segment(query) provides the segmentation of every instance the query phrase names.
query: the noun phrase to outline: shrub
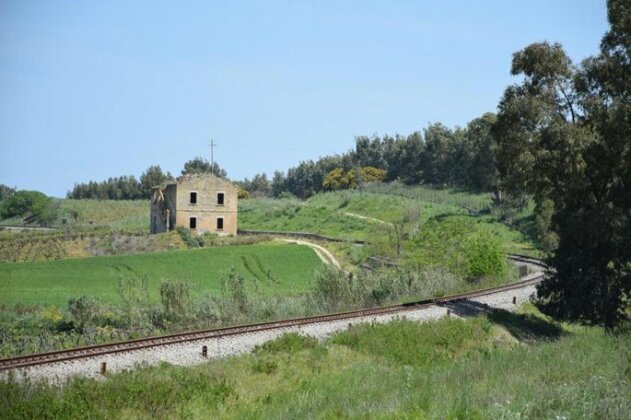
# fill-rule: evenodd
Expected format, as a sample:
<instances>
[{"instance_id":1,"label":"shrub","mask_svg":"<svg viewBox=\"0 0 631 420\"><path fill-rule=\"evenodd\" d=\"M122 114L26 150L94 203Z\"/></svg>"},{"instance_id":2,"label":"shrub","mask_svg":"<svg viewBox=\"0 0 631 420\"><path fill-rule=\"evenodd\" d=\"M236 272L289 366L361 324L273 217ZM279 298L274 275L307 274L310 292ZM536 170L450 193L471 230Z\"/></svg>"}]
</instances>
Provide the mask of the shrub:
<instances>
[{"instance_id":1,"label":"shrub","mask_svg":"<svg viewBox=\"0 0 631 420\"><path fill-rule=\"evenodd\" d=\"M84 295L79 298L71 298L68 302L68 309L70 313L75 321L78 328L79 332L83 332L86 325L96 318L99 312L99 303L94 297L88 297Z\"/></svg>"},{"instance_id":2,"label":"shrub","mask_svg":"<svg viewBox=\"0 0 631 420\"><path fill-rule=\"evenodd\" d=\"M231 267L230 270L220 276L220 299L218 302L222 320L225 322L231 322L242 319L250 312L251 305L246 284L246 280L244 276L236 271L235 267Z\"/></svg>"},{"instance_id":3,"label":"shrub","mask_svg":"<svg viewBox=\"0 0 631 420\"><path fill-rule=\"evenodd\" d=\"M137 279L138 278L119 278L117 291L122 303L121 310L123 315L121 319L125 327L136 329L146 327L150 324L150 317L151 309L148 288L147 278Z\"/></svg>"},{"instance_id":4,"label":"shrub","mask_svg":"<svg viewBox=\"0 0 631 420\"><path fill-rule=\"evenodd\" d=\"M268 341L263 344L255 346L254 353L260 354L265 353L271 354L282 353L294 354L302 350L315 349L318 345L317 339L311 336L307 336L296 333L287 333L274 340Z\"/></svg>"},{"instance_id":5,"label":"shrub","mask_svg":"<svg viewBox=\"0 0 631 420\"><path fill-rule=\"evenodd\" d=\"M487 275L496 276L506 274L506 265L503 253L503 243L486 227L465 216L450 216L448 217L431 219L422 226L419 233L414 239L413 259L416 264L425 267L443 267L458 275L471 280Z\"/></svg>"},{"instance_id":6,"label":"shrub","mask_svg":"<svg viewBox=\"0 0 631 420\"><path fill-rule=\"evenodd\" d=\"M160 287L160 296L163 312L166 319L170 321L175 322L187 317L190 312L191 307L190 296L190 288L188 283L180 281L164 280Z\"/></svg>"},{"instance_id":7,"label":"shrub","mask_svg":"<svg viewBox=\"0 0 631 420\"><path fill-rule=\"evenodd\" d=\"M0 208L0 218L8 218L20 216L25 216L31 214L35 216L41 224L49 225L56 219L60 203L58 201L54 202L51 198L40 192L36 191L19 191L2 201Z\"/></svg>"},{"instance_id":8,"label":"shrub","mask_svg":"<svg viewBox=\"0 0 631 420\"><path fill-rule=\"evenodd\" d=\"M193 248L204 247L204 241L201 237L193 235L190 229L181 226L177 226L176 230L181 237L183 241L188 247Z\"/></svg>"}]
</instances>

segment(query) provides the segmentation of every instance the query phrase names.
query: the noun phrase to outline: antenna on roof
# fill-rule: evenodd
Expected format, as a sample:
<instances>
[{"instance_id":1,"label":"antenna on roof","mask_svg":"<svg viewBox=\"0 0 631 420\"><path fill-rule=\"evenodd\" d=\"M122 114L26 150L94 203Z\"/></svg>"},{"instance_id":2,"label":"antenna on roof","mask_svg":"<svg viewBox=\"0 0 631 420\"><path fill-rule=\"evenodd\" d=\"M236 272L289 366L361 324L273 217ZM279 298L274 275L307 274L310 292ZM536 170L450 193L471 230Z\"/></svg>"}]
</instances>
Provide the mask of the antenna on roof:
<instances>
[{"instance_id":1,"label":"antenna on roof","mask_svg":"<svg viewBox=\"0 0 631 420\"><path fill-rule=\"evenodd\" d=\"M215 175L214 174L214 148L216 145L216 144L212 138L210 142L211 156L211 174Z\"/></svg>"}]
</instances>

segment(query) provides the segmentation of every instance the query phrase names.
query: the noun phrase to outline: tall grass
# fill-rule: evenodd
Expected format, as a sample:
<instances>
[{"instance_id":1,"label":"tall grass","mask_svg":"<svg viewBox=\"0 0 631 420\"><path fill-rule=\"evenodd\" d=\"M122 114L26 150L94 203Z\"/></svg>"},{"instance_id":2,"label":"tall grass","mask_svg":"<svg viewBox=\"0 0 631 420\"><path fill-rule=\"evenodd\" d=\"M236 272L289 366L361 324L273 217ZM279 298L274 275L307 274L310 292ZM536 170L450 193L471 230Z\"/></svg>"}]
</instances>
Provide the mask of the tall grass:
<instances>
[{"instance_id":1,"label":"tall grass","mask_svg":"<svg viewBox=\"0 0 631 420\"><path fill-rule=\"evenodd\" d=\"M431 203L437 203L466 208L478 212L488 210L492 204L491 193L478 193L450 188L440 188L420 185L410 186L400 183L394 182L392 183L379 183L369 184L364 188L368 192L395 195L422 200Z\"/></svg>"},{"instance_id":2,"label":"tall grass","mask_svg":"<svg viewBox=\"0 0 631 420\"><path fill-rule=\"evenodd\" d=\"M60 390L48 384L13 381L0 384L0 417L5 418L228 418L485 418L593 418L626 419L631 417L631 338L628 331L611 336L596 328L576 328L557 324L536 314L504 314L498 318L482 316L467 321L450 319L424 324L400 321L384 325L354 327L321 344L293 333L259 347L253 354L213 361L190 368L163 365L109 376L107 381L76 379ZM522 341L519 332L525 330L535 334L529 341Z\"/></svg>"}]
</instances>

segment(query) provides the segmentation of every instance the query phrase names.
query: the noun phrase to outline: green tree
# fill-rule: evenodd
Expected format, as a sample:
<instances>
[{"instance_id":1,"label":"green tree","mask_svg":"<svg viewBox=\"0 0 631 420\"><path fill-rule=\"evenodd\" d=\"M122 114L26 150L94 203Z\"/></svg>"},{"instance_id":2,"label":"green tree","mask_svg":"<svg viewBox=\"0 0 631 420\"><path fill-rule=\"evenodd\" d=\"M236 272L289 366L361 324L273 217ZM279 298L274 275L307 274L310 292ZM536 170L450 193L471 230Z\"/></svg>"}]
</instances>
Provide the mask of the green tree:
<instances>
[{"instance_id":1,"label":"green tree","mask_svg":"<svg viewBox=\"0 0 631 420\"><path fill-rule=\"evenodd\" d=\"M365 183L380 182L384 180L386 176L386 172L385 170L369 166L361 168L361 170L363 179Z\"/></svg>"},{"instance_id":2,"label":"green tree","mask_svg":"<svg viewBox=\"0 0 631 420\"><path fill-rule=\"evenodd\" d=\"M223 169L215 162L212 164L205 159L201 157L196 157L191 160L185 162L183 170L181 171L182 175L194 174L207 173L212 173L219 177L223 178L227 178L227 172Z\"/></svg>"},{"instance_id":3,"label":"green tree","mask_svg":"<svg viewBox=\"0 0 631 420\"><path fill-rule=\"evenodd\" d=\"M73 318L80 333L83 333L86 325L94 319L99 314L99 303L95 298L84 296L77 298L70 298L68 301L68 309Z\"/></svg>"},{"instance_id":4,"label":"green tree","mask_svg":"<svg viewBox=\"0 0 631 420\"><path fill-rule=\"evenodd\" d=\"M1 184L0 185L0 201L2 201L10 197L14 194L16 190L5 185Z\"/></svg>"},{"instance_id":5,"label":"green tree","mask_svg":"<svg viewBox=\"0 0 631 420\"><path fill-rule=\"evenodd\" d=\"M284 173L280 171L275 171L273 176L271 185L272 195L275 197L279 197L284 190L285 192L285 181L286 179Z\"/></svg>"},{"instance_id":6,"label":"green tree","mask_svg":"<svg viewBox=\"0 0 631 420\"><path fill-rule=\"evenodd\" d=\"M165 174L159 165L152 165L147 168L140 176L140 186L142 198L146 199L151 198L151 190L154 186L158 186L166 182L174 180L173 176L168 172Z\"/></svg>"},{"instance_id":7,"label":"green tree","mask_svg":"<svg viewBox=\"0 0 631 420\"><path fill-rule=\"evenodd\" d=\"M468 144L470 145L471 155L464 169L466 170L465 182L467 186L479 191L490 191L496 188L498 183L498 178L495 153L496 145L491 134L491 129L496 120L496 115L492 113L487 113L482 116L473 120L468 123L465 136Z\"/></svg>"},{"instance_id":8,"label":"green tree","mask_svg":"<svg viewBox=\"0 0 631 420\"><path fill-rule=\"evenodd\" d=\"M38 219L42 218L49 219L50 210L49 208L53 200L41 192L35 191L29 191L23 190L16 192L11 196L5 200L3 200L0 206L0 216L3 218L32 215L36 216Z\"/></svg>"},{"instance_id":9,"label":"green tree","mask_svg":"<svg viewBox=\"0 0 631 420\"><path fill-rule=\"evenodd\" d=\"M396 255L400 257L401 249L405 241L408 241L417 232L420 221L421 213L420 207L413 205L409 205L399 210L393 219L393 221L388 225L390 241L393 245L396 251Z\"/></svg>"},{"instance_id":10,"label":"green tree","mask_svg":"<svg viewBox=\"0 0 631 420\"><path fill-rule=\"evenodd\" d=\"M558 246L549 259L555 270L538 288L538 296L549 312L563 318L601 325L610 330L628 316L631 287L631 159L631 17L631 4L624 0L608 0L609 30L602 40L600 54L586 60L576 69L559 44L536 43L514 55L512 73L525 75L523 83L508 88L501 103L494 135L499 144L498 165L504 187L512 191L533 193L540 216L553 205L550 228L558 237Z\"/></svg>"},{"instance_id":11,"label":"green tree","mask_svg":"<svg viewBox=\"0 0 631 420\"><path fill-rule=\"evenodd\" d=\"M342 180L344 177L344 173L342 168L335 168L327 174L324 180L322 185L325 190L339 190L342 186Z\"/></svg>"}]
</instances>

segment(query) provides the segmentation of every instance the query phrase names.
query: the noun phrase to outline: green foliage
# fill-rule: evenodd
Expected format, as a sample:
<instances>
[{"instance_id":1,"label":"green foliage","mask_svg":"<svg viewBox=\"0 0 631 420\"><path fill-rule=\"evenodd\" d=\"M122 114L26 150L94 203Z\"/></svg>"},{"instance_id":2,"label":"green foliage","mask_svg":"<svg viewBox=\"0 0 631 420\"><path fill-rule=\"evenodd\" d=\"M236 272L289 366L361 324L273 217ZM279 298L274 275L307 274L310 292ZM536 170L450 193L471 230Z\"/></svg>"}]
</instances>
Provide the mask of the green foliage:
<instances>
[{"instance_id":1,"label":"green foliage","mask_svg":"<svg viewBox=\"0 0 631 420\"><path fill-rule=\"evenodd\" d=\"M217 233L209 232L205 232L202 234L198 234L194 232L189 229L182 226L178 226L176 230L185 244L190 248L196 248L212 246L219 245L227 241L222 241ZM235 242L239 241L232 241Z\"/></svg>"},{"instance_id":2,"label":"green foliage","mask_svg":"<svg viewBox=\"0 0 631 420\"><path fill-rule=\"evenodd\" d=\"M535 219L535 224L537 231L538 240L543 250L547 253L553 252L558 247L558 236L552 229L552 217L554 214L554 201L545 198L535 211L536 214Z\"/></svg>"},{"instance_id":3,"label":"green foliage","mask_svg":"<svg viewBox=\"0 0 631 420\"><path fill-rule=\"evenodd\" d=\"M362 270L352 275L328 266L316 273L309 298L310 306L320 312L337 312L355 308L364 308L371 307L408 300L415 300L437 296L457 290L462 286L462 281L452 274L444 270L435 268L385 271L374 272Z\"/></svg>"},{"instance_id":4,"label":"green foliage","mask_svg":"<svg viewBox=\"0 0 631 420\"><path fill-rule=\"evenodd\" d=\"M86 325L94 319L100 310L98 301L95 299L84 295L79 298L70 298L68 301L68 310L73 318L80 332L83 332Z\"/></svg>"},{"instance_id":5,"label":"green foliage","mask_svg":"<svg viewBox=\"0 0 631 420\"><path fill-rule=\"evenodd\" d=\"M168 172L163 174L161 167L158 165L152 165L147 168L141 175L139 180L141 192L141 197L147 199L151 198L151 192L152 188L156 186L160 186L170 181L174 181L173 176Z\"/></svg>"},{"instance_id":6,"label":"green foliage","mask_svg":"<svg viewBox=\"0 0 631 420\"><path fill-rule=\"evenodd\" d=\"M506 89L499 107L500 111L493 131L498 145L498 164L503 186L515 195L532 194L536 203L537 225L540 243L552 254L550 260L555 270L538 288L538 294L550 312L567 319L601 325L610 330L629 316L629 300L631 296L631 248L627 245L631 226L631 147L628 139L631 131L631 109L629 102L631 79L631 30L628 23L631 19L631 6L625 0L609 0L608 5L610 29L603 38L599 55L587 58L578 68L574 66L559 44L533 43L513 56L512 74L524 75L523 81Z\"/></svg>"},{"instance_id":7,"label":"green foliage","mask_svg":"<svg viewBox=\"0 0 631 420\"><path fill-rule=\"evenodd\" d=\"M0 202L12 196L16 191L14 188L11 188L3 184L0 184Z\"/></svg>"},{"instance_id":8,"label":"green foliage","mask_svg":"<svg viewBox=\"0 0 631 420\"><path fill-rule=\"evenodd\" d=\"M276 173L272 182L273 196L278 197L282 191L287 191L300 198L308 198L323 190L336 190L342 188L348 188L371 182L399 180L409 185L424 183L443 186L456 186L477 189L488 189L496 187L495 150L493 139L490 135L490 125L494 119L494 115L488 113L471 122L467 129L456 128L452 130L441 124L432 124L425 129L424 133L416 132L406 136L356 137L355 149L341 156L327 156L315 161L302 162L296 167L289 169L286 175L280 172Z\"/></svg>"},{"instance_id":9,"label":"green foliage","mask_svg":"<svg viewBox=\"0 0 631 420\"><path fill-rule=\"evenodd\" d=\"M318 341L313 336L303 335L296 333L286 333L276 339L264 343L255 347L253 352L256 354L275 354L279 353L294 354L300 351L309 350L318 347Z\"/></svg>"},{"instance_id":10,"label":"green foliage","mask_svg":"<svg viewBox=\"0 0 631 420\"><path fill-rule=\"evenodd\" d=\"M371 167L364 167L360 168L353 168L344 173L343 168L336 168L329 172L324 179L322 186L324 190L334 190L355 188L362 184L367 183L382 182L386 176L386 171L382 169Z\"/></svg>"},{"instance_id":11,"label":"green foliage","mask_svg":"<svg viewBox=\"0 0 631 420\"><path fill-rule=\"evenodd\" d=\"M150 310L150 299L149 294L148 281L146 277L140 279L135 277L130 277L126 278L118 278L117 291L121 304L121 309L124 315L122 318L128 328L135 329L147 328L149 316L147 315Z\"/></svg>"},{"instance_id":12,"label":"green foliage","mask_svg":"<svg viewBox=\"0 0 631 420\"><path fill-rule=\"evenodd\" d=\"M327 174L323 182L322 187L326 190L337 190L342 188L346 186L344 180L344 173L342 168L335 168Z\"/></svg>"},{"instance_id":13,"label":"green foliage","mask_svg":"<svg viewBox=\"0 0 631 420\"><path fill-rule=\"evenodd\" d=\"M0 384L0 417L7 419L12 418L58 418L62 419L85 418L110 418L135 417L158 418L190 417L189 403L203 399L202 406L206 409L216 408L235 394L234 387L225 378L217 377L209 378L205 372L190 372L184 369L163 365L160 372L147 368L128 371L109 377L107 381L78 378L61 389L41 382L21 381L15 378Z\"/></svg>"},{"instance_id":14,"label":"green foliage","mask_svg":"<svg viewBox=\"0 0 631 420\"><path fill-rule=\"evenodd\" d=\"M22 190L14 193L0 203L0 217L5 218L9 218L19 216L35 215L38 219L42 219L47 223L53 216L49 213L52 211L49 207L52 200L43 193L36 191L28 191Z\"/></svg>"},{"instance_id":15,"label":"green foliage","mask_svg":"<svg viewBox=\"0 0 631 420\"><path fill-rule=\"evenodd\" d=\"M486 226L479 223L475 223L474 219L462 216L450 216L443 218L434 218L423 225L414 240L413 260L419 265L425 267L444 267L456 274L472 280L484 276L503 276L507 271L504 253L503 245Z\"/></svg>"},{"instance_id":16,"label":"green foliage","mask_svg":"<svg viewBox=\"0 0 631 420\"><path fill-rule=\"evenodd\" d=\"M473 321L466 321L454 319L448 319L430 323L421 323L406 321L394 321L388 324L361 325L337 334L333 339L333 343L346 346L354 350L364 352L379 357L383 357L392 362L403 365L416 366L429 366L436 363L443 363L458 357L471 357L471 353L485 350L484 344L488 341L491 335L491 324L486 318L478 318Z\"/></svg>"},{"instance_id":17,"label":"green foliage","mask_svg":"<svg viewBox=\"0 0 631 420\"><path fill-rule=\"evenodd\" d=\"M196 157L193 159L185 162L183 170L181 171L182 175L187 175L205 173L212 173L217 176L223 178L227 178L227 172L219 166L217 162L210 163L205 159L201 157Z\"/></svg>"},{"instance_id":18,"label":"green foliage","mask_svg":"<svg viewBox=\"0 0 631 420\"><path fill-rule=\"evenodd\" d=\"M256 174L250 181L247 177L242 181L236 183L242 188L239 192L239 198L248 198L251 196L256 197L265 196L269 196L273 193L272 186L268 180L266 173Z\"/></svg>"},{"instance_id":19,"label":"green foliage","mask_svg":"<svg viewBox=\"0 0 631 420\"><path fill-rule=\"evenodd\" d=\"M167 320L176 322L179 320L187 317L191 311L190 285L186 282L182 281L164 280L160 286L160 297L163 313Z\"/></svg>"},{"instance_id":20,"label":"green foliage","mask_svg":"<svg viewBox=\"0 0 631 420\"><path fill-rule=\"evenodd\" d=\"M234 267L230 267L229 271L223 273L219 279L221 300L220 308L223 320L232 320L241 318L241 315L246 315L251 309L251 304L247 289L245 277L236 271Z\"/></svg>"},{"instance_id":21,"label":"green foliage","mask_svg":"<svg viewBox=\"0 0 631 420\"><path fill-rule=\"evenodd\" d=\"M75 184L73 190L67 193L67 198L76 199L99 199L122 200L132 200L150 198L144 194L141 184L132 174L128 176L114 177L107 178L108 180L100 182L91 181L86 183Z\"/></svg>"},{"instance_id":22,"label":"green foliage","mask_svg":"<svg viewBox=\"0 0 631 420\"><path fill-rule=\"evenodd\" d=\"M184 243L190 248L194 248L203 247L204 245L203 239L196 234L193 234L190 229L182 226L177 226L176 230L181 237Z\"/></svg>"}]
</instances>

